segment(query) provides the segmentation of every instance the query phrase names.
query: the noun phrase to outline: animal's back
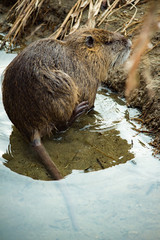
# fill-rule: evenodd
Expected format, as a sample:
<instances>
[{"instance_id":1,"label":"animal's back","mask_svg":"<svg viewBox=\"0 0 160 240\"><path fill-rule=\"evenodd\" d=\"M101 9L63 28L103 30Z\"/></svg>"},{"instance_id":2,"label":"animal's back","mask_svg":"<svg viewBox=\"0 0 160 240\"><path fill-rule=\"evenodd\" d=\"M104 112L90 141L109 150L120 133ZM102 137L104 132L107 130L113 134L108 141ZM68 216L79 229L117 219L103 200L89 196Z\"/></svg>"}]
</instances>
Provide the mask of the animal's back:
<instances>
[{"instance_id":1,"label":"animal's back","mask_svg":"<svg viewBox=\"0 0 160 240\"><path fill-rule=\"evenodd\" d=\"M70 119L71 116L77 102L77 88L74 82L69 75L62 71L62 67L59 65L63 65L64 54L63 46L56 41L49 39L44 39L34 43L22 51L11 63L6 70L3 83L3 100L5 109L10 119L19 130L30 139L31 139L34 129L40 131L41 136L48 134L62 124Z\"/></svg>"},{"instance_id":2,"label":"animal's back","mask_svg":"<svg viewBox=\"0 0 160 240\"><path fill-rule=\"evenodd\" d=\"M6 111L9 117L16 127L30 139L34 130L38 130L41 136L45 135L55 129L69 121L76 106L83 101L88 101L90 108L94 104L96 93L99 83L105 79L109 68L122 63L127 57L130 50L131 44L126 38L119 34L113 33L100 29L80 29L68 37L64 42L51 39L44 39L35 42L22 51L11 63L8 67L6 71L3 83L3 100Z\"/></svg>"},{"instance_id":3,"label":"animal's back","mask_svg":"<svg viewBox=\"0 0 160 240\"><path fill-rule=\"evenodd\" d=\"M112 33L101 29L80 29L68 37L64 42L51 39L44 39L35 42L23 50L10 64L7 68L4 76L3 85L3 101L5 109L10 119L20 132L27 137L38 154L43 164L54 179L61 179L60 173L41 143L41 137L50 133L54 130L69 126L75 119L94 105L97 90L99 83L105 80L109 69L124 62L130 53L131 42L121 35L116 33Z\"/></svg>"}]
</instances>

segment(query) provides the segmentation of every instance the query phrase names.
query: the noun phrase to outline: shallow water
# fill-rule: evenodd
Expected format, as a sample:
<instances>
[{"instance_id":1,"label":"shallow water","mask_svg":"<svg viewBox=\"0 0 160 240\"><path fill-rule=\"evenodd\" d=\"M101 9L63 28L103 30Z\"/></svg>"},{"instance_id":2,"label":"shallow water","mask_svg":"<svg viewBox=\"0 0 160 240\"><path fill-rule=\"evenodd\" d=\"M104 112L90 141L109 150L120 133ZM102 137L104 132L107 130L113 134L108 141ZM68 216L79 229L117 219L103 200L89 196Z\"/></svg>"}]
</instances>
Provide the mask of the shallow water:
<instances>
[{"instance_id":1,"label":"shallow water","mask_svg":"<svg viewBox=\"0 0 160 240\"><path fill-rule=\"evenodd\" d=\"M160 163L158 158L152 156L152 149L148 143L152 140L149 136L142 134L137 134L134 128L140 128L140 125L131 119L138 115L138 110L127 108L124 101L114 94L105 88L101 88L97 95L94 112L80 118L70 129L65 132L57 134L50 139L44 139L44 144L52 157L56 162L65 178L58 182L52 181L35 180L32 178L49 179L44 169L38 162L30 147L21 136L16 129L12 129L12 125L5 113L3 107L1 99L0 102L0 152L1 156L0 163L0 240L31 240L35 239L44 240L72 239L125 240L135 239L148 240L158 240L160 235ZM0 51L0 73L15 56L15 54L7 54L3 51ZM64 197L63 190L67 191Z\"/></svg>"}]
</instances>

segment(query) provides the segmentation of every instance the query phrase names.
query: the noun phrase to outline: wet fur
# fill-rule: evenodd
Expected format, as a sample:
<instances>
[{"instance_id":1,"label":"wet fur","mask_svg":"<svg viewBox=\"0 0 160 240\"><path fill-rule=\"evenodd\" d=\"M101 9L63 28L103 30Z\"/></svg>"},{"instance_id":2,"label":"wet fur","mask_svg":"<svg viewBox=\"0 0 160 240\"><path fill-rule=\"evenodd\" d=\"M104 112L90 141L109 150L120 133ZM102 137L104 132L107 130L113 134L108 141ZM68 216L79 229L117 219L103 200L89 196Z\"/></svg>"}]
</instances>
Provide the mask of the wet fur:
<instances>
[{"instance_id":1,"label":"wet fur","mask_svg":"<svg viewBox=\"0 0 160 240\"><path fill-rule=\"evenodd\" d=\"M48 38L37 41L33 43L23 50L9 65L6 70L3 83L3 101L5 109L11 121L23 135L27 137L30 142L34 143L38 140L40 144L35 146L41 145L40 140L44 135L49 135L56 130L60 130L62 126L67 125L71 118L77 105L84 101L88 101L88 109L93 107L98 86L107 76L108 69L122 63L129 52L130 46L128 40L119 34L115 34L104 30L96 29L81 29L70 35L63 41L56 40ZM92 41L88 42L87 36Z\"/></svg>"}]
</instances>

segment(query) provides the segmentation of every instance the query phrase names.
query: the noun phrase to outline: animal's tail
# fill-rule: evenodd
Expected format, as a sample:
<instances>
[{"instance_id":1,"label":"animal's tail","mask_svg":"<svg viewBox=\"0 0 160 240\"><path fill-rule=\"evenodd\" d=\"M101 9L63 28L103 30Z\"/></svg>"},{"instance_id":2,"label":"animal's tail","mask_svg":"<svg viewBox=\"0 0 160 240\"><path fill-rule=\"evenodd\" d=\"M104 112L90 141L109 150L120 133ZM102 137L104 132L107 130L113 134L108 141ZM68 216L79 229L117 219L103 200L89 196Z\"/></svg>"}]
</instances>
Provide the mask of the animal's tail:
<instances>
[{"instance_id":1,"label":"animal's tail","mask_svg":"<svg viewBox=\"0 0 160 240\"><path fill-rule=\"evenodd\" d=\"M36 131L33 138L32 142L32 146L33 146L35 150L38 154L42 163L50 174L53 179L56 180L62 179L62 177L59 171L54 163L51 159L45 148L41 142L41 140L40 135L38 131ZM78 230L78 226L75 217L72 207L71 200L69 197L69 194L65 182L59 183L58 185L66 203L73 227L76 232Z\"/></svg>"},{"instance_id":2,"label":"animal's tail","mask_svg":"<svg viewBox=\"0 0 160 240\"><path fill-rule=\"evenodd\" d=\"M58 169L54 163L51 159L45 148L41 142L41 140L40 136L38 132L36 132L36 134L34 136L32 143L32 145L34 149L37 153L40 158L41 162L49 173L54 180L58 180L62 179L62 177Z\"/></svg>"}]
</instances>

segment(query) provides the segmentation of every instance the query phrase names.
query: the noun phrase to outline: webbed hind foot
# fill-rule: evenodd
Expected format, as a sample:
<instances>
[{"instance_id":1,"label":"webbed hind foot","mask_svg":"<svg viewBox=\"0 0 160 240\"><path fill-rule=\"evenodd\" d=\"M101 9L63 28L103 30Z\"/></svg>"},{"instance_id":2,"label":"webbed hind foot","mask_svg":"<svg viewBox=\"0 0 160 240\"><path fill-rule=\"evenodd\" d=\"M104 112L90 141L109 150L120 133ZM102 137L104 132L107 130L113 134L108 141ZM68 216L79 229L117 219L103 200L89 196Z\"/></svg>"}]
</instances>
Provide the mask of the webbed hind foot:
<instances>
[{"instance_id":1,"label":"webbed hind foot","mask_svg":"<svg viewBox=\"0 0 160 240\"><path fill-rule=\"evenodd\" d=\"M76 106L74 110L73 111L72 115L68 122L67 121L65 125L61 125L56 128L60 131L64 131L65 130L72 125L73 122L80 116L86 112L90 111L89 110L89 105L88 101L84 101L82 102Z\"/></svg>"},{"instance_id":2,"label":"webbed hind foot","mask_svg":"<svg viewBox=\"0 0 160 240\"><path fill-rule=\"evenodd\" d=\"M89 110L89 105L88 101L84 101L82 102L76 106L68 123L68 127L69 126L80 116Z\"/></svg>"}]
</instances>

